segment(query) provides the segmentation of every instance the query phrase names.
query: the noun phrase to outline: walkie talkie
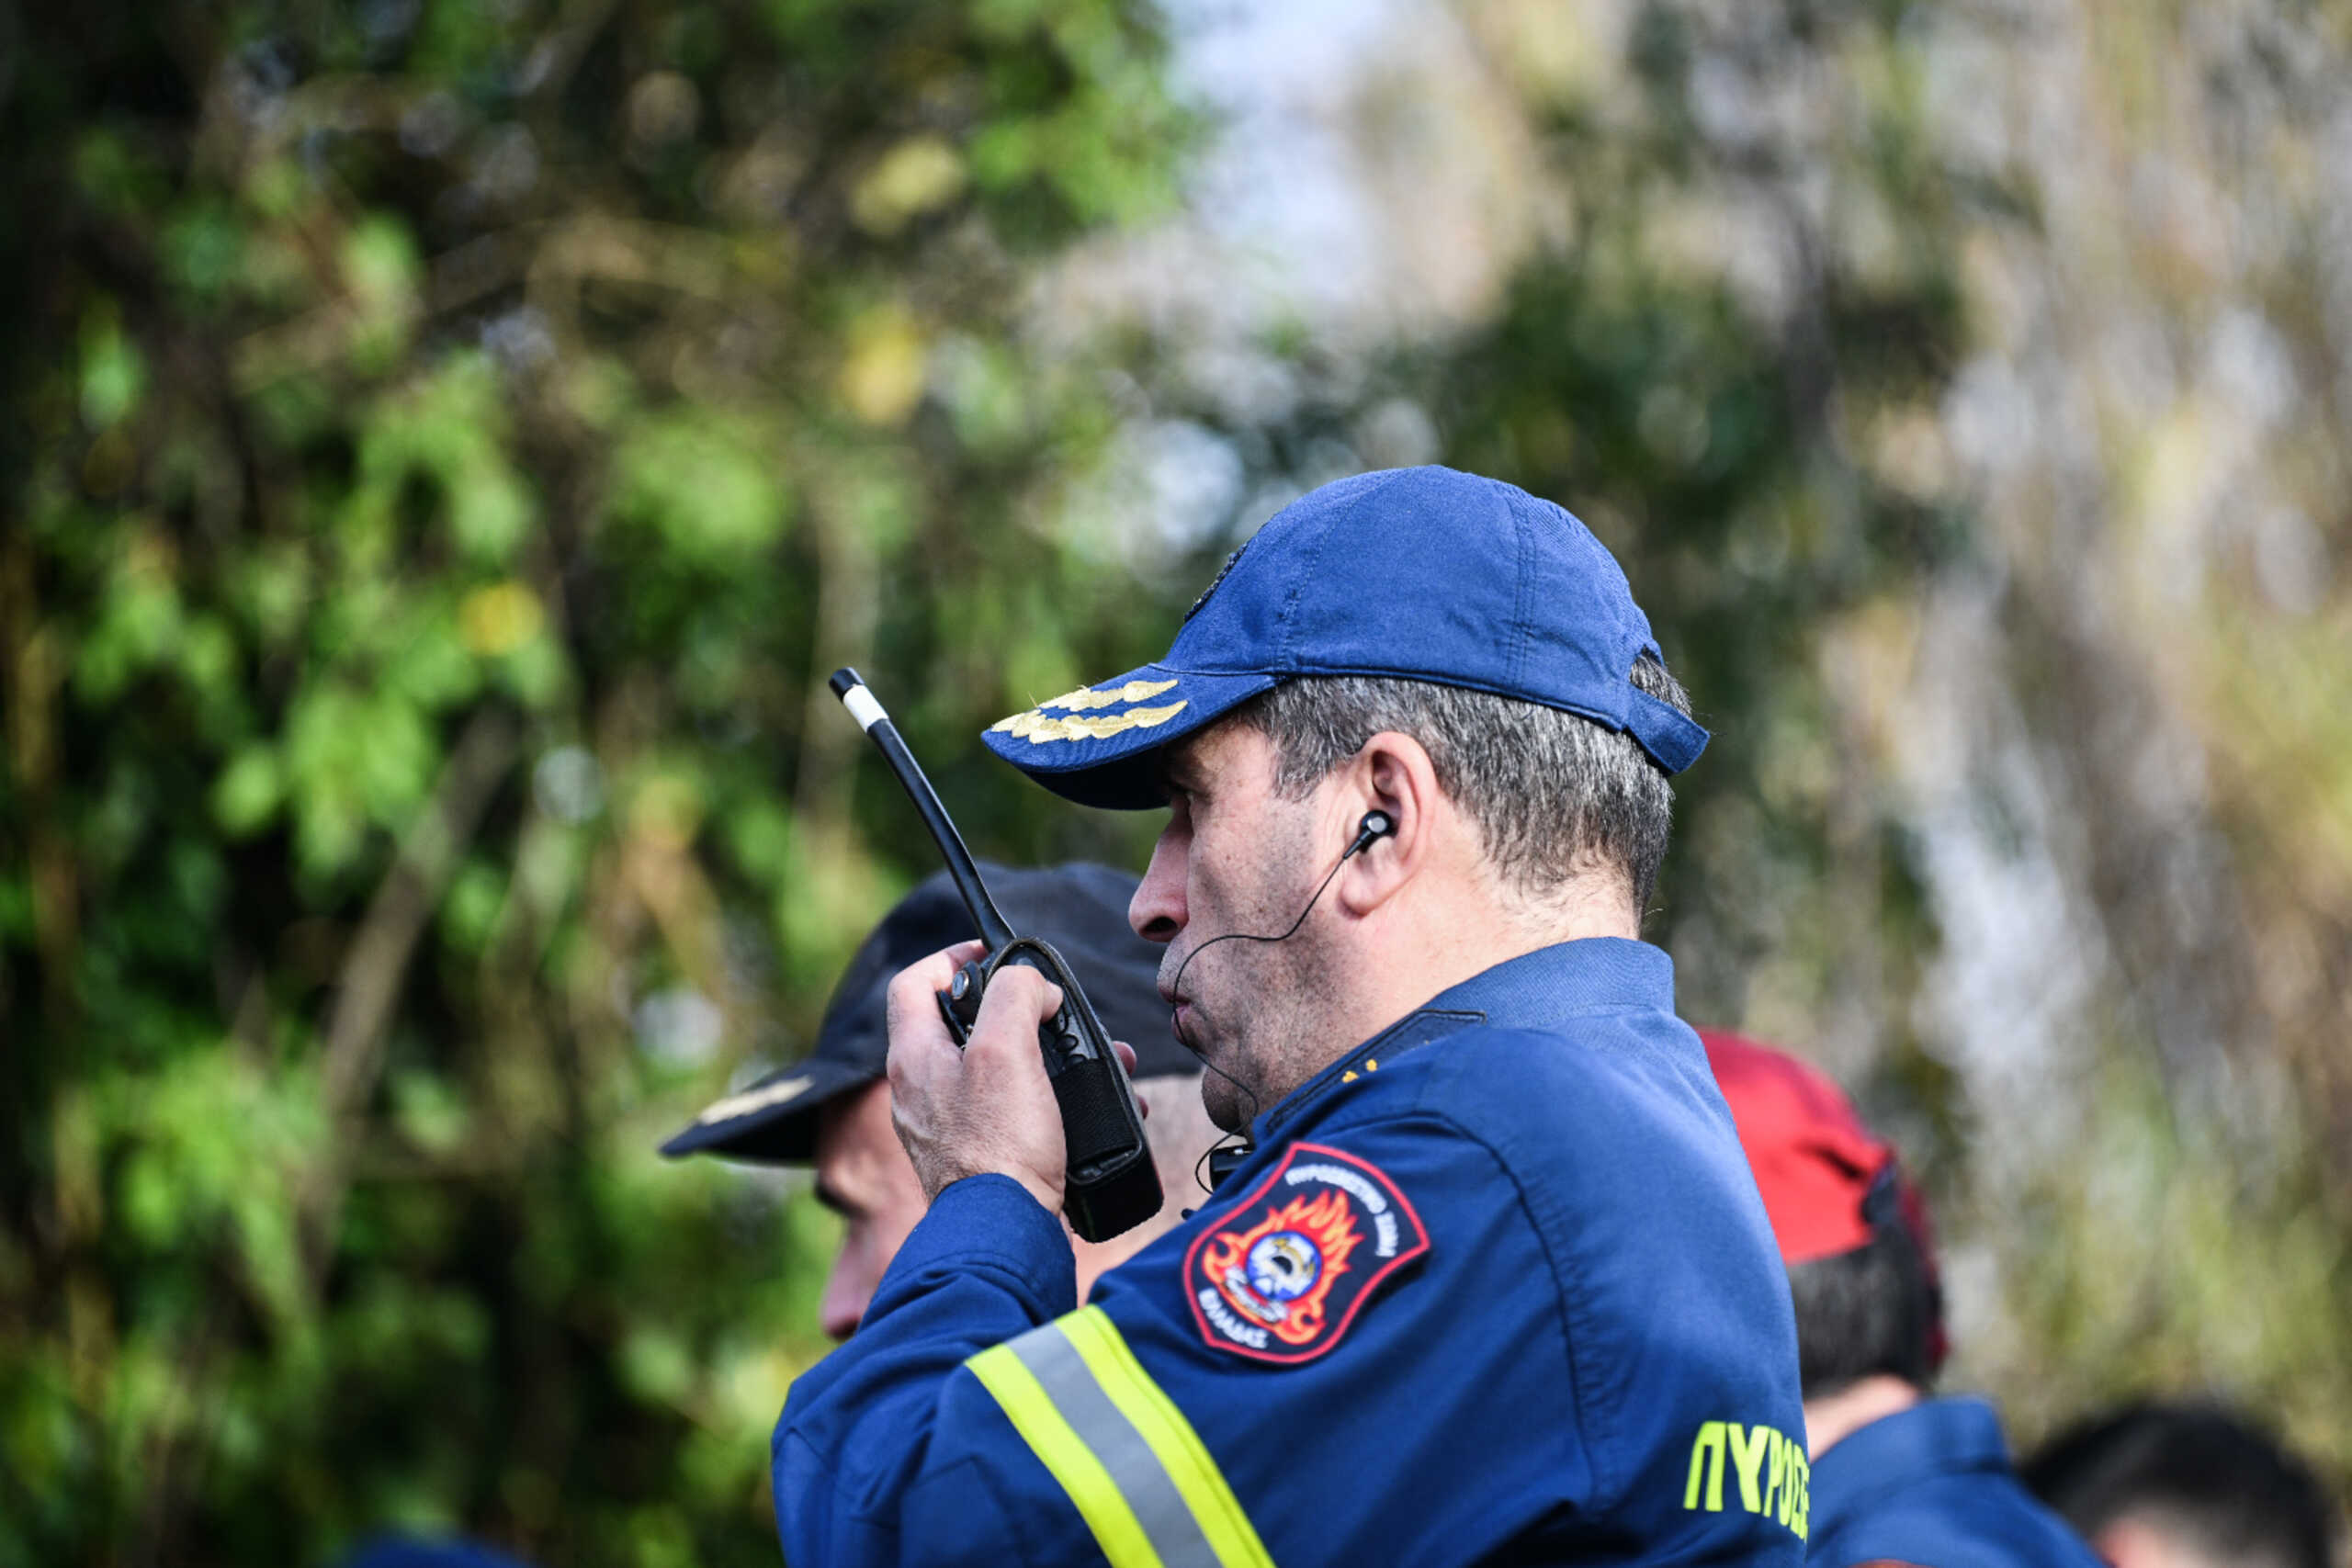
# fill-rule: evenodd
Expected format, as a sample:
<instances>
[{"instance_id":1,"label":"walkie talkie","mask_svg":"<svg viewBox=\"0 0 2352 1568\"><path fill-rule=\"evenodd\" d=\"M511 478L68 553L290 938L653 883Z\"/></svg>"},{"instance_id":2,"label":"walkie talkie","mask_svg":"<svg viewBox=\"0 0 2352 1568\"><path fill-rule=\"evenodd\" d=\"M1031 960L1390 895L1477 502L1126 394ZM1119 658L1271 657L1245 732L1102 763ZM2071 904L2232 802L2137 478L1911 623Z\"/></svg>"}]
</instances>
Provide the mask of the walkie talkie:
<instances>
[{"instance_id":1,"label":"walkie talkie","mask_svg":"<svg viewBox=\"0 0 2352 1568\"><path fill-rule=\"evenodd\" d=\"M960 1045L977 1021L987 982L1002 967L1014 964L1035 969L1060 987L1064 998L1058 1012L1037 1030L1040 1049L1063 1123L1066 1144L1065 1211L1077 1235L1098 1242L1125 1232L1159 1213L1163 1195L1127 1077L1091 1004L1060 954L1041 940L1017 935L992 900L974 861L935 792L887 714L854 669L842 668L831 676L830 687L875 743L923 819L989 953L958 969L949 989L935 993L943 1021Z\"/></svg>"}]
</instances>

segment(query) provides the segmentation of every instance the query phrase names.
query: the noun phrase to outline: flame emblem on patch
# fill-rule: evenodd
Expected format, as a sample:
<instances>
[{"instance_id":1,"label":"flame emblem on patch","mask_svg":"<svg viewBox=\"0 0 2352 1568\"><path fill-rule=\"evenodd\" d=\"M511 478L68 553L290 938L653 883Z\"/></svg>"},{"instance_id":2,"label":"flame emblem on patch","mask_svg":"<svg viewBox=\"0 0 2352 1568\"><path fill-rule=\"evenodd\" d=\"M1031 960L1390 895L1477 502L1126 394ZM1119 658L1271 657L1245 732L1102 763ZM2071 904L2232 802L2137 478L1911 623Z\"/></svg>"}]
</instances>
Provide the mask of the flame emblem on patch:
<instances>
[{"instance_id":1,"label":"flame emblem on patch","mask_svg":"<svg viewBox=\"0 0 2352 1568\"><path fill-rule=\"evenodd\" d=\"M1283 1363L1314 1359L1335 1346L1384 1279L1429 1250L1428 1237L1415 1211L1393 1181L1367 1160L1328 1146L1300 1143L1286 1150L1281 1162L1250 1193L1195 1238L1188 1250L1184 1273L1197 1325L1208 1345L1257 1359Z\"/></svg>"},{"instance_id":2,"label":"flame emblem on patch","mask_svg":"<svg viewBox=\"0 0 2352 1568\"><path fill-rule=\"evenodd\" d=\"M1279 1341L1295 1347L1310 1343L1324 1326L1326 1302L1334 1284L1348 1269L1347 1259L1361 1240L1345 1193L1329 1189L1314 1199L1296 1198L1280 1206L1246 1232L1217 1234L1204 1256L1203 1264L1230 1304L1270 1327Z\"/></svg>"}]
</instances>

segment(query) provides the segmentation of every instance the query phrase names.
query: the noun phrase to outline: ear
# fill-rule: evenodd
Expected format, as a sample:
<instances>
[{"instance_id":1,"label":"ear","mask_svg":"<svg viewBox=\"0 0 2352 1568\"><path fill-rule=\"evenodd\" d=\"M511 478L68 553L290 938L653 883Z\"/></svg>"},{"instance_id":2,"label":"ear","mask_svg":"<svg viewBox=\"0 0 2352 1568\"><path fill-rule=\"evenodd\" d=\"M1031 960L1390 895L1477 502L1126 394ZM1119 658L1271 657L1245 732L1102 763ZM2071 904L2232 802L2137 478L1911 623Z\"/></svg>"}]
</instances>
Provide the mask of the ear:
<instances>
[{"instance_id":1,"label":"ear","mask_svg":"<svg viewBox=\"0 0 2352 1568\"><path fill-rule=\"evenodd\" d=\"M1433 763L1419 740L1399 732L1385 731L1373 735L1340 771L1326 806L1336 840L1342 845L1354 842L1364 814L1376 809L1388 815L1393 829L1351 858L1340 872L1332 892L1342 910L1357 918L1377 909L1433 863L1438 829L1451 808L1438 784Z\"/></svg>"}]
</instances>

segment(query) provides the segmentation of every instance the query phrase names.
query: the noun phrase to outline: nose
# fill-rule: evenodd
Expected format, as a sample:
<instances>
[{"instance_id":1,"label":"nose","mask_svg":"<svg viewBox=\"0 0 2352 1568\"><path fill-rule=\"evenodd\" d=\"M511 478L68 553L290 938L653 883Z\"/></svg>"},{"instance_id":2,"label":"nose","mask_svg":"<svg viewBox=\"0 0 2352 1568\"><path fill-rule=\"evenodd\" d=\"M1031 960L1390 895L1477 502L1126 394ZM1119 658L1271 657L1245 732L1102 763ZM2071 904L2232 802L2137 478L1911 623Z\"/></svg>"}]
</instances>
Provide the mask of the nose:
<instances>
[{"instance_id":1,"label":"nose","mask_svg":"<svg viewBox=\"0 0 2352 1568\"><path fill-rule=\"evenodd\" d=\"M859 1248L847 1237L830 1271L820 1304L820 1327L834 1341L845 1340L855 1331L874 1292L875 1283L862 1265Z\"/></svg>"},{"instance_id":2,"label":"nose","mask_svg":"<svg viewBox=\"0 0 2352 1568\"><path fill-rule=\"evenodd\" d=\"M1157 840L1148 868L1131 900L1129 913L1130 928L1146 940L1161 943L1170 942L1184 927L1187 918L1184 893L1188 872L1188 834L1183 828L1183 814L1180 807Z\"/></svg>"}]
</instances>

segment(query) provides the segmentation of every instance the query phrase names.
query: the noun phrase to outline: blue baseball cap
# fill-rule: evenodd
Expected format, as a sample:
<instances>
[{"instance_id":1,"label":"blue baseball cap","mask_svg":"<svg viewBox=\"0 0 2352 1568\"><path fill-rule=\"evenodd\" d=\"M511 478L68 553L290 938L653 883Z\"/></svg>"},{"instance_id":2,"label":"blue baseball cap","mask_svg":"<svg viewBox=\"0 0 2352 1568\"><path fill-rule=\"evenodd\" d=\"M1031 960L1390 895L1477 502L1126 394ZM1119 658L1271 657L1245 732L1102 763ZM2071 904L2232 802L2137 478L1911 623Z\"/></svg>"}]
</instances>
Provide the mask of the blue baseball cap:
<instances>
[{"instance_id":1,"label":"blue baseball cap","mask_svg":"<svg viewBox=\"0 0 2352 1568\"><path fill-rule=\"evenodd\" d=\"M1632 685L1631 671L1640 654L1663 657L1618 563L1581 523L1563 508L1501 481L1433 466L1365 473L1322 486L1283 510L1235 553L1188 615L1165 659L1001 720L983 735L989 749L1048 788L1080 804L1125 810L1164 805L1154 754L1291 676L1367 675L1408 679L1484 691L1573 713L1633 737L1665 773L1679 773L1698 758L1708 733L1687 716Z\"/></svg>"}]
</instances>

